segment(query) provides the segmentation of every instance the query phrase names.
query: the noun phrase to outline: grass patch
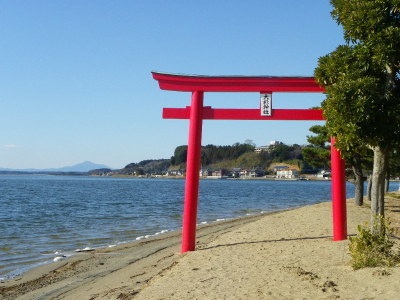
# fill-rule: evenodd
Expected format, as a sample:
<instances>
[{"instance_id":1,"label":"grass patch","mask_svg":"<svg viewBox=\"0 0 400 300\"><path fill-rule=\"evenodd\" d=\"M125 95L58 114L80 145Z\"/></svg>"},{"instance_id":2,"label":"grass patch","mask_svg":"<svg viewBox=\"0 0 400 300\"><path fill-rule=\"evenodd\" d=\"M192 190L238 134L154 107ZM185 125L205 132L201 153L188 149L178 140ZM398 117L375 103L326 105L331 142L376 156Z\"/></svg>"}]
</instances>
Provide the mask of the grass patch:
<instances>
[{"instance_id":1,"label":"grass patch","mask_svg":"<svg viewBox=\"0 0 400 300\"><path fill-rule=\"evenodd\" d=\"M400 252L396 252L392 249L395 243L391 238L394 233L394 229L390 227L390 219L379 217L375 219L375 229L379 225L384 227L380 234L372 232L368 224L358 226L358 235L350 238L349 250L351 255L351 264L354 270L367 267L391 267L400 263Z\"/></svg>"},{"instance_id":2,"label":"grass patch","mask_svg":"<svg viewBox=\"0 0 400 300\"><path fill-rule=\"evenodd\" d=\"M390 192L386 193L386 195L392 198L399 199L400 199L400 195L399 192Z\"/></svg>"}]
</instances>

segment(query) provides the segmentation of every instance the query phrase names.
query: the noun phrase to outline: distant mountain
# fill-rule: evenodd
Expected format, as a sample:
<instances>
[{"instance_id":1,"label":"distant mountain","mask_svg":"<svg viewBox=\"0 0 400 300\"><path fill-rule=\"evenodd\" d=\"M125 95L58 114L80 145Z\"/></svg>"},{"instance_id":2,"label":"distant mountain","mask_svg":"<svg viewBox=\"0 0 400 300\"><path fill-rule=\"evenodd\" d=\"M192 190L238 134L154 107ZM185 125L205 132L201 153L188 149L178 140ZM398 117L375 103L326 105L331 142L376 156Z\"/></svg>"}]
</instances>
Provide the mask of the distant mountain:
<instances>
[{"instance_id":1,"label":"distant mountain","mask_svg":"<svg viewBox=\"0 0 400 300\"><path fill-rule=\"evenodd\" d=\"M102 164L98 164L88 161L87 161L71 166L67 166L59 168L43 169L8 169L0 168L0 171L8 171L27 172L34 172L32 173L39 172L87 172L91 170L97 169L110 168L107 166Z\"/></svg>"},{"instance_id":2,"label":"distant mountain","mask_svg":"<svg viewBox=\"0 0 400 300\"><path fill-rule=\"evenodd\" d=\"M108 166L102 164L98 164L88 161L86 161L72 166L68 166L57 169L57 171L62 172L87 172L91 170L109 168Z\"/></svg>"}]
</instances>

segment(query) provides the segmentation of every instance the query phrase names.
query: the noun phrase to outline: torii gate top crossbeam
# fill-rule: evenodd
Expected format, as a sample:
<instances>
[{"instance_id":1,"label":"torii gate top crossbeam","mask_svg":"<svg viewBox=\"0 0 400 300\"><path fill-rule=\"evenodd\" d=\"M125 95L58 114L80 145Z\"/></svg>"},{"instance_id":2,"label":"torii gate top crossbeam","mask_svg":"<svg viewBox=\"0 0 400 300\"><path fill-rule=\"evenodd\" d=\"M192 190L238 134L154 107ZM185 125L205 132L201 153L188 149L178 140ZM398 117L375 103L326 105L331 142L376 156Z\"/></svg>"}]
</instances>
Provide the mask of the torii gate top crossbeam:
<instances>
[{"instance_id":1,"label":"torii gate top crossbeam","mask_svg":"<svg viewBox=\"0 0 400 300\"><path fill-rule=\"evenodd\" d=\"M302 77L290 76L286 77L276 76L212 76L194 75L176 74L156 72L152 72L153 78L159 82L160 89L166 90L190 92L196 91L211 92L324 92L324 89L316 83L314 77Z\"/></svg>"}]
</instances>

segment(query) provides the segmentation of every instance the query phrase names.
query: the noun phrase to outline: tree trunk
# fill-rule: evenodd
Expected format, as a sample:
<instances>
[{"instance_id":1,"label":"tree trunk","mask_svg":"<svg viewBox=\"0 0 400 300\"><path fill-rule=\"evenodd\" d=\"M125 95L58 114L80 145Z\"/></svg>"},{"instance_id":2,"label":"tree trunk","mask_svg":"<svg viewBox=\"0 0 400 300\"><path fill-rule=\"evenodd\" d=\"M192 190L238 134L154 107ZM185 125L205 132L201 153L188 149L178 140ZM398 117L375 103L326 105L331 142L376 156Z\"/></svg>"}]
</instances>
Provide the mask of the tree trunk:
<instances>
[{"instance_id":1,"label":"tree trunk","mask_svg":"<svg viewBox=\"0 0 400 300\"><path fill-rule=\"evenodd\" d=\"M384 226L379 222L384 216L384 206L385 184L385 180L388 164L388 151L376 145L373 149L374 155L373 172L372 177L371 200L371 229L375 234L379 234L384 233Z\"/></svg>"},{"instance_id":2,"label":"tree trunk","mask_svg":"<svg viewBox=\"0 0 400 300\"><path fill-rule=\"evenodd\" d=\"M364 182L362 168L360 157L356 156L353 158L353 162L352 167L355 177L355 205L360 206L364 205L363 204L364 184Z\"/></svg>"},{"instance_id":3,"label":"tree trunk","mask_svg":"<svg viewBox=\"0 0 400 300\"><path fill-rule=\"evenodd\" d=\"M385 150L380 146L373 147L374 156L372 180L371 199L371 231L377 235L383 235L385 232L384 219L384 202L385 188L386 186L385 181L389 163L389 152L387 146ZM395 79L396 73L390 65L386 64L386 73L385 92L382 100L389 100L391 96L391 92L395 89ZM387 141L387 145L391 143Z\"/></svg>"},{"instance_id":4,"label":"tree trunk","mask_svg":"<svg viewBox=\"0 0 400 300\"><path fill-rule=\"evenodd\" d=\"M371 201L371 197L372 181L372 174L371 174L369 175L368 176L367 192L367 197L368 201Z\"/></svg>"},{"instance_id":5,"label":"tree trunk","mask_svg":"<svg viewBox=\"0 0 400 300\"><path fill-rule=\"evenodd\" d=\"M389 191L390 177L390 173L389 166L388 168L385 181L385 192L388 192Z\"/></svg>"}]
</instances>

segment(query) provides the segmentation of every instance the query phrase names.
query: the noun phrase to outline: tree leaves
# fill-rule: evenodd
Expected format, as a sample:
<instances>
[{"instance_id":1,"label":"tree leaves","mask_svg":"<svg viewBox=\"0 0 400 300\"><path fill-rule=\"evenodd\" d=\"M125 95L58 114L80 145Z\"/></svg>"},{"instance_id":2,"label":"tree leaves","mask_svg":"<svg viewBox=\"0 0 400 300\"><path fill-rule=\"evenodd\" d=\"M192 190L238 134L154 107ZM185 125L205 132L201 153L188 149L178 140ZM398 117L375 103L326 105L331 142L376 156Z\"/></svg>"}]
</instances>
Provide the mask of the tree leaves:
<instances>
[{"instance_id":1,"label":"tree leaves","mask_svg":"<svg viewBox=\"0 0 400 300\"><path fill-rule=\"evenodd\" d=\"M398 116L400 112L399 83L400 51L400 0L330 0L333 7L332 16L343 27L344 35L347 45L338 47L335 51L319 59L319 64L315 72L318 83L326 87L327 96L322 105L327 121L326 125L330 134L337 138L335 146L341 150L344 155L355 153L369 145L374 150L374 162L371 193L372 197L371 208L372 214L384 214L384 184L388 161L388 153L400 142L400 120Z\"/></svg>"},{"instance_id":2,"label":"tree leaves","mask_svg":"<svg viewBox=\"0 0 400 300\"><path fill-rule=\"evenodd\" d=\"M379 64L394 64L393 58L400 59L400 0L330 0L333 7L332 16L339 24L343 26L344 32L344 37L348 44L366 44L373 52L372 58Z\"/></svg>"}]
</instances>

